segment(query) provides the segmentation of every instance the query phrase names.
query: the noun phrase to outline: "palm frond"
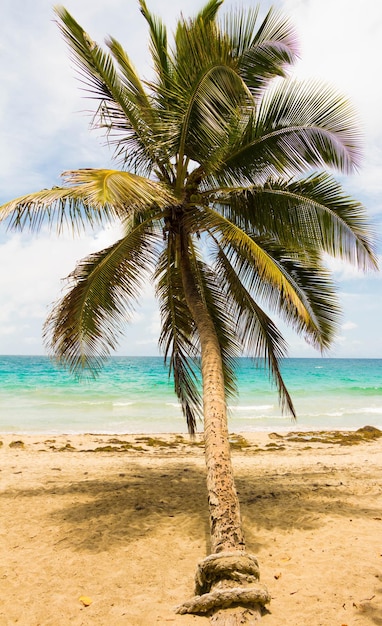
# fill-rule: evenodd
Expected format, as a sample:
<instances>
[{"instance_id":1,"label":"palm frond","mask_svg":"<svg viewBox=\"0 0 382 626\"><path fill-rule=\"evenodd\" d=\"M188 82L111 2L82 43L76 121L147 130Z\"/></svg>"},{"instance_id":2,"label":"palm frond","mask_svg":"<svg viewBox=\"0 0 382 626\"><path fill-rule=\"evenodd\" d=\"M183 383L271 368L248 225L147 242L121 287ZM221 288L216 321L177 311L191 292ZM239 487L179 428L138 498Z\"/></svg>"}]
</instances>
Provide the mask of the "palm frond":
<instances>
[{"instance_id":1,"label":"palm frond","mask_svg":"<svg viewBox=\"0 0 382 626\"><path fill-rule=\"evenodd\" d=\"M160 257L155 274L156 294L159 300L162 322L162 328L159 340L159 344L164 354L165 362L169 360L170 372L173 376L176 394L179 399L190 433L194 434L196 430L197 418L202 416L202 402L199 389L197 372L201 369L197 358L199 351L198 340L194 321L190 315L184 299L181 276L175 260L176 256L171 237L169 238L168 245Z\"/></svg>"},{"instance_id":2,"label":"palm frond","mask_svg":"<svg viewBox=\"0 0 382 626\"><path fill-rule=\"evenodd\" d=\"M42 226L46 225L51 228L55 224L58 234L68 229L74 233L80 233L87 227L96 228L111 223L117 218L118 214L113 206L105 205L101 207L88 204L81 193L76 188L63 188L56 187L21 196L0 206L0 221L8 221L8 229L21 231L25 229L35 232L39 232Z\"/></svg>"},{"instance_id":3,"label":"palm frond","mask_svg":"<svg viewBox=\"0 0 382 626\"><path fill-rule=\"evenodd\" d=\"M215 23L201 20L197 20L189 23L181 22L178 28L174 58L174 91L177 96L172 113L180 128L178 150L179 156L178 161L181 165L184 155L197 162L202 163L207 159L216 159L222 146L226 144L230 120L237 117L239 107L252 97L236 70L227 39L219 31Z\"/></svg>"},{"instance_id":4,"label":"palm frond","mask_svg":"<svg viewBox=\"0 0 382 626\"><path fill-rule=\"evenodd\" d=\"M293 250L288 253L283 246L278 246L271 244L268 248L269 253L273 255L274 259L281 264L286 275L303 299L312 321L312 325L308 326L300 321L286 302L279 300L277 309L281 317L298 333L304 335L307 342L322 352L329 348L339 328L340 314L341 313L337 295L331 273L324 264L320 254L312 252L299 255Z\"/></svg>"},{"instance_id":5,"label":"palm frond","mask_svg":"<svg viewBox=\"0 0 382 626\"><path fill-rule=\"evenodd\" d=\"M212 209L207 207L200 213L199 220L200 230L206 230L218 239L221 247L230 251L231 255L237 256L238 262L241 258L244 264L253 271L254 267L258 290L266 291L270 288L279 294L279 298L284 300L298 312L298 316L309 326L312 321L301 296L285 275L282 267L267 251L256 238L245 232L235 224Z\"/></svg>"},{"instance_id":6,"label":"palm frond","mask_svg":"<svg viewBox=\"0 0 382 626\"><path fill-rule=\"evenodd\" d=\"M336 331L339 317L339 307L330 273L325 267L319 255L315 251L293 249L289 251L283 246L279 246L272 240L264 238L257 238L257 244L261 246L278 269L289 291L296 295L293 299L280 290L278 283L261 279L251 256L246 256L235 245L223 243L216 239L220 248L228 260L237 276L256 302L261 302L270 310L275 312L285 320L297 333L305 336L306 340L320 350L325 350L330 344Z\"/></svg>"},{"instance_id":7,"label":"palm frond","mask_svg":"<svg viewBox=\"0 0 382 626\"><path fill-rule=\"evenodd\" d=\"M152 206L159 208L174 202L174 197L166 187L157 182L124 171L101 169L83 169L63 172L65 187L56 187L16 198L0 207L0 221L9 218L9 228L15 230L27 228L37 233L45 223L51 228L54 224L59 234L67 227L77 233L89 226L95 228L111 222L117 219L124 220L134 212L143 212Z\"/></svg>"},{"instance_id":8,"label":"palm frond","mask_svg":"<svg viewBox=\"0 0 382 626\"><path fill-rule=\"evenodd\" d=\"M217 15L218 11L222 4L223 4L224 0L209 0L205 6L200 10L196 17L196 21L201 21L207 23L214 21Z\"/></svg>"},{"instance_id":9,"label":"palm frond","mask_svg":"<svg viewBox=\"0 0 382 626\"><path fill-rule=\"evenodd\" d=\"M361 154L359 125L355 114L348 101L330 87L316 81L306 81L284 80L277 81L274 87L266 91L254 118L252 128L249 122L243 124L243 135L235 138L236 143L229 146L226 159L222 161L221 171L224 176L225 170L238 181L242 181L263 183L270 177L276 178L281 175L289 178L315 168L331 167L345 173L353 172L359 164Z\"/></svg>"},{"instance_id":10,"label":"palm frond","mask_svg":"<svg viewBox=\"0 0 382 626\"><path fill-rule=\"evenodd\" d=\"M69 277L69 291L54 306L44 326L44 339L48 349L57 361L79 376L97 373L105 359L116 347L124 325L133 311L138 296L143 285L144 279L154 262L157 239L151 232L151 225L144 222L110 247L90 255L78 263L74 271Z\"/></svg>"},{"instance_id":11,"label":"palm frond","mask_svg":"<svg viewBox=\"0 0 382 626\"><path fill-rule=\"evenodd\" d=\"M103 169L81 169L64 172L63 176L66 183L74 186L81 193L88 203L93 203L98 206L109 205L128 211L130 205L144 210L147 206L153 205L164 208L167 204L176 202L176 198L167 186L147 178L126 171Z\"/></svg>"},{"instance_id":12,"label":"palm frond","mask_svg":"<svg viewBox=\"0 0 382 626\"><path fill-rule=\"evenodd\" d=\"M236 10L226 15L224 22L224 30L229 36L233 52L239 63L239 72L241 76L253 95L257 98L272 77L285 75L285 69L296 61L297 49L296 34L289 20L273 8L270 9L260 26L257 29L257 22L259 11L258 6L253 9L245 10Z\"/></svg>"},{"instance_id":13,"label":"palm frond","mask_svg":"<svg viewBox=\"0 0 382 626\"><path fill-rule=\"evenodd\" d=\"M241 343L243 351L258 362L265 361L278 391L281 402L282 411L288 411L296 418L296 414L291 397L286 387L281 373L279 361L286 356L287 347L284 339L271 319L261 308L252 297L239 278L225 254L220 248L217 255L216 272L221 276L226 298L234 303L234 315L237 320L236 333Z\"/></svg>"},{"instance_id":14,"label":"palm frond","mask_svg":"<svg viewBox=\"0 0 382 626\"><path fill-rule=\"evenodd\" d=\"M226 66L214 66L206 71L196 86L194 93L190 94L190 98L185 113L179 149L185 153L191 159L202 164L205 172L217 167L225 156L229 145L231 129L238 124L239 107L248 101L248 93L242 80L234 69Z\"/></svg>"},{"instance_id":15,"label":"palm frond","mask_svg":"<svg viewBox=\"0 0 382 626\"><path fill-rule=\"evenodd\" d=\"M303 82L291 79L281 82L271 89L263 99L259 110L256 129L257 141L263 145L266 154L272 155L272 151L283 153L286 159L291 158L291 168L297 167L302 168L329 166L346 173L352 172L359 163L360 157L360 136L358 120L349 102L331 87L319 81L308 80ZM286 160L284 168L290 166Z\"/></svg>"},{"instance_id":16,"label":"palm frond","mask_svg":"<svg viewBox=\"0 0 382 626\"><path fill-rule=\"evenodd\" d=\"M223 214L246 230L273 237L288 248L299 247L322 250L333 256L342 258L362 269L377 268L377 262L374 250L373 235L366 213L366 209L361 203L346 195L342 187L333 177L326 173L313 174L307 178L292 181L270 180L264 185L247 187L239 189L223 190L215 196L219 203Z\"/></svg>"},{"instance_id":17,"label":"palm frond","mask_svg":"<svg viewBox=\"0 0 382 626\"><path fill-rule=\"evenodd\" d=\"M105 42L118 64L120 71L118 77L126 88L126 92L131 100L139 105L141 114L146 114L150 113L151 105L150 100L138 75L130 59L120 43L116 39L111 36L106 38Z\"/></svg>"},{"instance_id":18,"label":"palm frond","mask_svg":"<svg viewBox=\"0 0 382 626\"><path fill-rule=\"evenodd\" d=\"M74 19L64 7L56 6L55 11L59 19L58 26L72 53L74 62L78 69L83 80L89 91L96 98L102 101L109 102L114 108L115 113L119 121L122 113L130 113L129 105L124 96L123 86L115 69L111 56L96 43Z\"/></svg>"},{"instance_id":19,"label":"palm frond","mask_svg":"<svg viewBox=\"0 0 382 626\"><path fill-rule=\"evenodd\" d=\"M157 76L163 89L170 92L170 84L171 66L168 51L167 30L161 19L151 14L147 7L145 0L139 0L141 11L150 29L150 49Z\"/></svg>"},{"instance_id":20,"label":"palm frond","mask_svg":"<svg viewBox=\"0 0 382 626\"><path fill-rule=\"evenodd\" d=\"M250 49L256 36L256 27L258 19L260 6L258 5L253 8L236 8L228 12L224 13L220 20L222 30L229 39L232 51L232 55L237 59L241 59L244 54Z\"/></svg>"},{"instance_id":21,"label":"palm frond","mask_svg":"<svg viewBox=\"0 0 382 626\"><path fill-rule=\"evenodd\" d=\"M72 52L73 58L86 89L92 97L100 102L95 117L94 125L105 129L107 133L116 133L119 138L117 142L117 156L124 155L124 162L131 163L130 153L134 154L133 159L136 169L146 174L150 172L155 161L154 146L152 139L152 130L147 122L148 99L144 97L143 89L131 63L119 44L113 39L109 39L108 43L117 59L121 63L123 71L122 78L115 69L112 57L95 42L74 19L64 7L59 6L54 9L60 20L58 24L61 31Z\"/></svg>"}]
</instances>

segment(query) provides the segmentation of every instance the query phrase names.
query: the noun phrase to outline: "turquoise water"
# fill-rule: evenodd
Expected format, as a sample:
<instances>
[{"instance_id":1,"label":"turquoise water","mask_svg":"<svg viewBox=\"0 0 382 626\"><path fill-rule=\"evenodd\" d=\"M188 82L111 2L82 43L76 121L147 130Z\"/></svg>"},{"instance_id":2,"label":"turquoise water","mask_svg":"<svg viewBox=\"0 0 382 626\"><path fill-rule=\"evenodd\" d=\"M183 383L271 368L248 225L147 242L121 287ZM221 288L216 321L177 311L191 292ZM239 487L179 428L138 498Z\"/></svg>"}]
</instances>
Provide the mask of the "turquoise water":
<instances>
[{"instance_id":1,"label":"turquoise water","mask_svg":"<svg viewBox=\"0 0 382 626\"><path fill-rule=\"evenodd\" d=\"M25 433L183 433L187 431L168 373L161 357L113 357L107 364L98 378L89 382L78 382L65 371L56 369L48 358L40 356L0 356L0 432ZM298 415L297 424L281 414L275 390L269 382L268 374L262 369L256 369L249 359L239 359L237 369L239 393L238 399L230 402L230 431L281 430L333 428L357 428L368 424L382 428L382 359L285 359L282 364L283 375L294 402Z\"/></svg>"}]
</instances>

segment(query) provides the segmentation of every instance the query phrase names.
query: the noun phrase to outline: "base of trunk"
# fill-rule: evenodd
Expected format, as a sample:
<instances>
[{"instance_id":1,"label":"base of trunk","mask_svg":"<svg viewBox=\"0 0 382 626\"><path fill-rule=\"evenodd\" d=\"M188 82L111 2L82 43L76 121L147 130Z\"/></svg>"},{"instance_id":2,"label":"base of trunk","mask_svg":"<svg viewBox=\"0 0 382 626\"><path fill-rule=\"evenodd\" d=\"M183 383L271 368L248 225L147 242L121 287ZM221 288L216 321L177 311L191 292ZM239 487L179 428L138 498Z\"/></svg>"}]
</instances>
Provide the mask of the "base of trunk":
<instances>
[{"instance_id":1,"label":"base of trunk","mask_svg":"<svg viewBox=\"0 0 382 626\"><path fill-rule=\"evenodd\" d=\"M210 623L215 626L250 626L258 624L261 619L263 608L259 605L250 609L241 607L231 608L216 611L210 618Z\"/></svg>"},{"instance_id":2,"label":"base of trunk","mask_svg":"<svg viewBox=\"0 0 382 626\"><path fill-rule=\"evenodd\" d=\"M253 624L261 618L262 607L271 601L270 595L266 587L260 584L258 563L255 557L243 551L226 552L210 555L199 564L196 575L196 596L177 607L176 612L182 614L188 613L210 615L211 623L229 626L238 626L242 624ZM229 613L225 609L230 609Z\"/></svg>"},{"instance_id":3,"label":"base of trunk","mask_svg":"<svg viewBox=\"0 0 382 626\"><path fill-rule=\"evenodd\" d=\"M209 593L204 594L201 596L195 596L175 609L178 614L184 614L188 613L195 614L208 614L222 608L227 608L236 605L252 608L257 605L263 606L271 600L267 589L259 584L255 586L245 587L236 587L232 588L229 581L224 580L220 582L219 589L215 589ZM227 585L228 588L223 588Z\"/></svg>"}]
</instances>

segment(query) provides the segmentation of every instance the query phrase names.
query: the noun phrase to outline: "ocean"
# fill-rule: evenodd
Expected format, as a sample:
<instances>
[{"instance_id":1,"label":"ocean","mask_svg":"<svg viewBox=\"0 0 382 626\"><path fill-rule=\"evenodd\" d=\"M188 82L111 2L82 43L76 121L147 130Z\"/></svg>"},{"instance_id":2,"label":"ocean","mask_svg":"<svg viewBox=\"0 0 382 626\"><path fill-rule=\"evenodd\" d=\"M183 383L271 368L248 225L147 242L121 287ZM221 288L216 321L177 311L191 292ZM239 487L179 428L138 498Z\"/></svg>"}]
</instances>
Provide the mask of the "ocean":
<instances>
[{"instance_id":1,"label":"ocean","mask_svg":"<svg viewBox=\"0 0 382 626\"><path fill-rule=\"evenodd\" d=\"M25 434L126 433L186 433L187 429L162 357L111 357L97 379L79 382L63 369L57 369L46 356L0 356L0 432ZM382 359L287 358L282 361L282 373L295 405L298 417L296 422L281 412L276 391L264 369L256 367L250 359L243 358L237 360L238 398L229 402L229 432L310 430L327 429L351 429L371 425L382 429ZM198 430L203 430L200 422Z\"/></svg>"}]
</instances>

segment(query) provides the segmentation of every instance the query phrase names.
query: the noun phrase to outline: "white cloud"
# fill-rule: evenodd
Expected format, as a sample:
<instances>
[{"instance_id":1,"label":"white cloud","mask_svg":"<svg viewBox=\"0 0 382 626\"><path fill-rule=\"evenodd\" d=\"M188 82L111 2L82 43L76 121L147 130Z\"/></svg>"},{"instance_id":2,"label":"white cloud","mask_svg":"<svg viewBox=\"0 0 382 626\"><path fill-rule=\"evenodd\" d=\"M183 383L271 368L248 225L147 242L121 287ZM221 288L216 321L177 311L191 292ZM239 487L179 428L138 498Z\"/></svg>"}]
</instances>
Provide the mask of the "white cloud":
<instances>
[{"instance_id":1,"label":"white cloud","mask_svg":"<svg viewBox=\"0 0 382 626\"><path fill-rule=\"evenodd\" d=\"M324 263L333 275L335 281L360 281L365 282L366 280L372 282L380 281L382 277L381 273L377 270L371 268L366 272L363 271L352 265L346 261L339 258L334 258L324 254ZM381 268L382 257L377 255L377 261Z\"/></svg>"},{"instance_id":2,"label":"white cloud","mask_svg":"<svg viewBox=\"0 0 382 626\"><path fill-rule=\"evenodd\" d=\"M345 180L345 188L361 200L365 197L368 210L372 213L381 213L381 203L375 195L382 193L382 178L380 174L382 166L381 142L382 138L382 119L380 113L382 98L380 75L380 68L382 29L382 3L371 0L365 0L361 3L351 0L283 0L282 4L287 15L291 17L297 29L300 45L301 58L293 72L303 78L314 77L330 84L350 100L358 116L360 128L364 136L363 153L360 171Z\"/></svg>"},{"instance_id":3,"label":"white cloud","mask_svg":"<svg viewBox=\"0 0 382 626\"><path fill-rule=\"evenodd\" d=\"M357 328L358 326L356 323L349 321L341 325L341 329L344 330L353 330Z\"/></svg>"},{"instance_id":4,"label":"white cloud","mask_svg":"<svg viewBox=\"0 0 382 626\"><path fill-rule=\"evenodd\" d=\"M91 236L87 235L79 239L73 239L67 235L58 239L54 236L44 232L34 238L14 233L0 247L0 265L3 269L0 274L0 320L3 326L2 334L8 337L7 346L11 339L19 345L25 343L31 328L38 329L39 344L41 347L41 327L51 303L60 296L60 292L64 284L62 280L74 269L76 262L89 253L106 247L119 233L119 229L110 229ZM0 345L0 352L4 352L5 346Z\"/></svg>"},{"instance_id":5,"label":"white cloud","mask_svg":"<svg viewBox=\"0 0 382 626\"><path fill-rule=\"evenodd\" d=\"M151 313L145 317L143 325L145 329L145 333L142 339L137 339L137 345L141 346L148 345L152 345L157 346L161 328L161 324L160 313L158 307ZM151 306L157 306L153 301ZM148 303L148 299L146 299L146 308Z\"/></svg>"},{"instance_id":6,"label":"white cloud","mask_svg":"<svg viewBox=\"0 0 382 626\"><path fill-rule=\"evenodd\" d=\"M380 104L379 93L378 81L382 27L382 4L373 0L365 0L361 3L351 0L283 0L284 11L290 16L297 28L301 51L301 60L298 67L298 73L304 77L315 76L334 85L350 97L361 114L363 123L368 132L381 131L380 114Z\"/></svg>"}]
</instances>

